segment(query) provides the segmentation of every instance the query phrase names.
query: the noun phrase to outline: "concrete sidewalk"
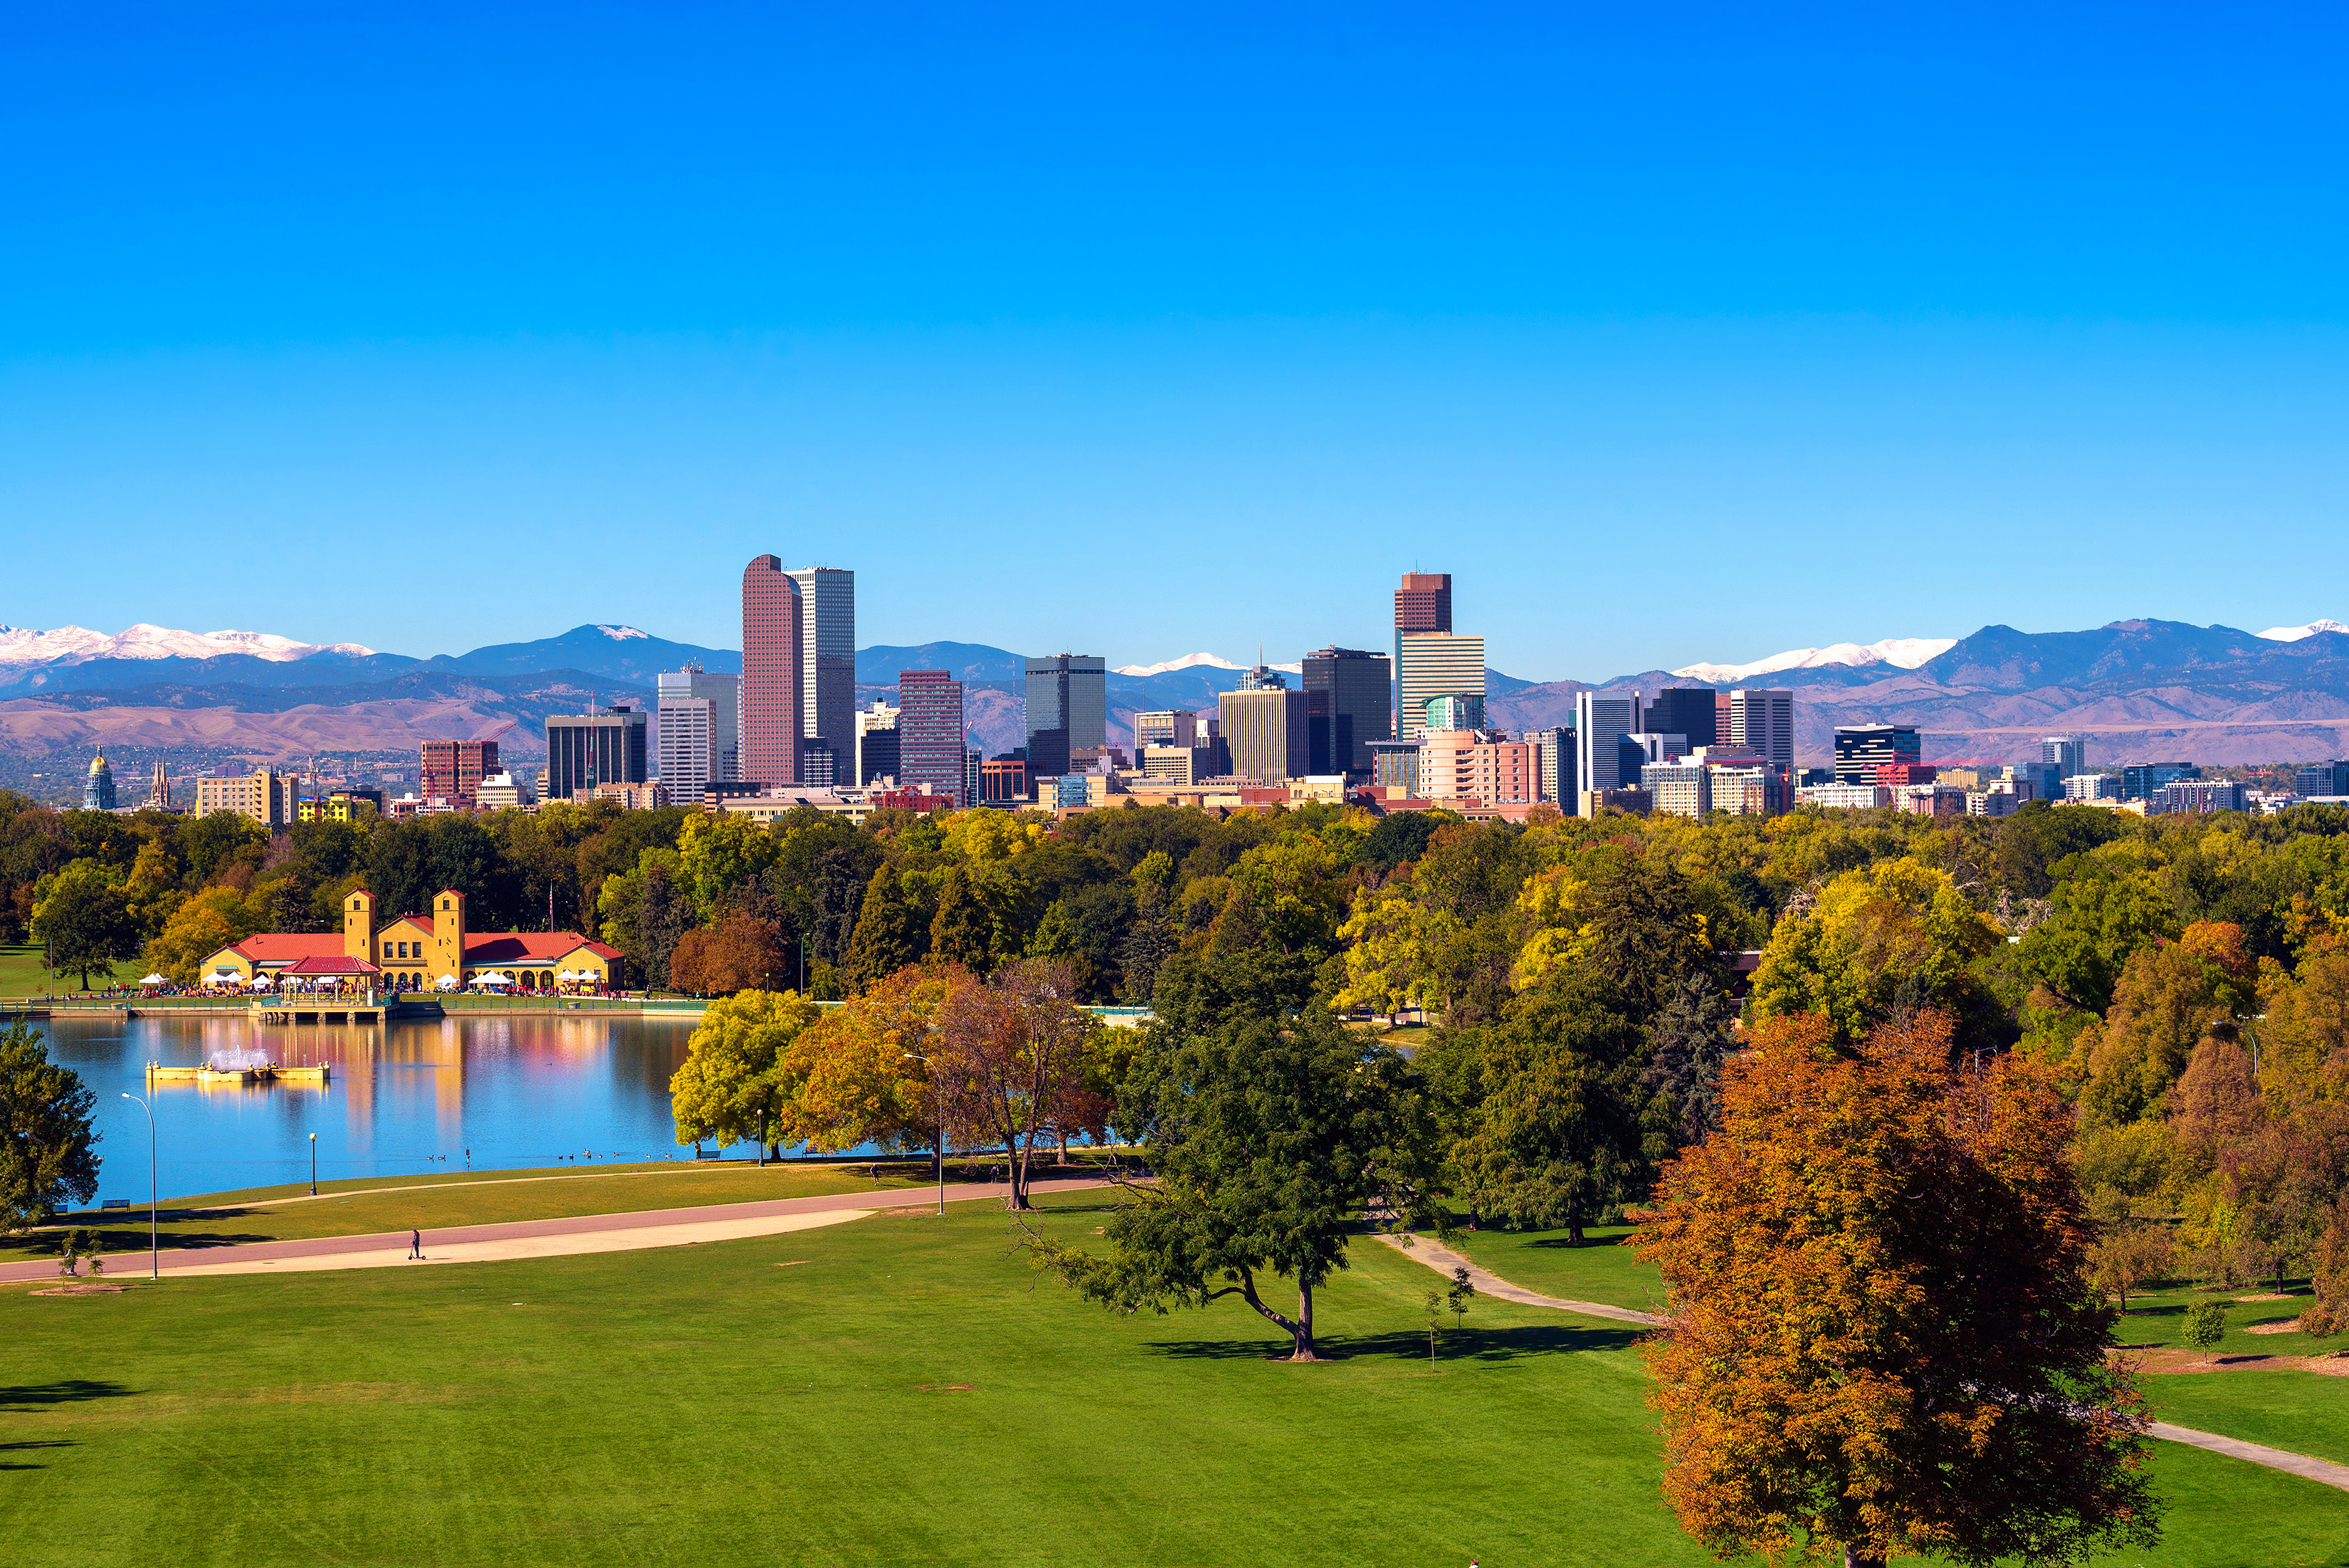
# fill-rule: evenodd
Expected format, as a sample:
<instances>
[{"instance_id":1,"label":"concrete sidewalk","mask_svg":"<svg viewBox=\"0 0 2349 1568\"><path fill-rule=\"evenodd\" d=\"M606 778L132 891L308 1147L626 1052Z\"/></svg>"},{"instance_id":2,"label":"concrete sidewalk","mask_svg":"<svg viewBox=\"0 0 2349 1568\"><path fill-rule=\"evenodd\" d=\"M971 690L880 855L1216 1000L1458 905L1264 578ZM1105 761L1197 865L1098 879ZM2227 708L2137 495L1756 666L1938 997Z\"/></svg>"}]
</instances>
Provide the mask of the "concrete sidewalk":
<instances>
[{"instance_id":1,"label":"concrete sidewalk","mask_svg":"<svg viewBox=\"0 0 2349 1568\"><path fill-rule=\"evenodd\" d=\"M781 1233L866 1215L885 1208L922 1208L936 1202L936 1189L916 1187L696 1207L514 1222L429 1231L424 1234L427 1261L483 1261L495 1257L540 1256L669 1245ZM400 1232L165 1250L159 1255L161 1273L178 1275L379 1266L406 1261L410 1233ZM54 1259L0 1264L0 1284L54 1280L59 1276ZM147 1276L150 1253L141 1251L104 1254L107 1276L126 1279ZM1011 1191L1007 1183L959 1183L946 1189L949 1203L1001 1199ZM1081 1177L1033 1181L1029 1189L1037 1195L1108 1186L1102 1179Z\"/></svg>"}]
</instances>

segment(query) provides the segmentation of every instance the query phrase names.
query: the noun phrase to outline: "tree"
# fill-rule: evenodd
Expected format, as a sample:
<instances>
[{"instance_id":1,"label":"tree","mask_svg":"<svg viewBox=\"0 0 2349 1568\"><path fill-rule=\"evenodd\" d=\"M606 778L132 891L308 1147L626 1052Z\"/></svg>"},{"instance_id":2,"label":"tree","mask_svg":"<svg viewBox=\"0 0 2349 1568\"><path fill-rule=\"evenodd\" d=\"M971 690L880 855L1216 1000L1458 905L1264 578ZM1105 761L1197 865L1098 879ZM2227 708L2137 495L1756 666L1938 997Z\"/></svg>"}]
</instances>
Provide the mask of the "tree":
<instances>
[{"instance_id":1,"label":"tree","mask_svg":"<svg viewBox=\"0 0 2349 1568\"><path fill-rule=\"evenodd\" d=\"M918 1057L930 1057L940 1009L952 991L973 982L959 970L909 965L837 1007L831 1008L798 1035L786 1054L787 1076L799 1086L795 1125L812 1148L832 1152L870 1143L892 1150L928 1146L936 1137L937 1113L933 1067Z\"/></svg>"},{"instance_id":2,"label":"tree","mask_svg":"<svg viewBox=\"0 0 2349 1568\"><path fill-rule=\"evenodd\" d=\"M1314 1293L1344 1261L1356 1212L1372 1202L1409 1222L1442 1222L1428 1198L1434 1163L1432 1127L1418 1077L1400 1053L1356 1036L1320 1008L1286 1019L1232 1017L1209 1035L1164 1037L1155 1030L1129 1073L1120 1100L1119 1127L1142 1139L1155 1183L1130 1185L1106 1231L1109 1252L1098 1255L1030 1235L1031 1253L1086 1297L1121 1313L1201 1306L1232 1295L1291 1337L1290 1361L1319 1361L1313 1328ZM1299 1294L1294 1316L1266 1302L1259 1284L1266 1274L1294 1279Z\"/></svg>"},{"instance_id":3,"label":"tree","mask_svg":"<svg viewBox=\"0 0 2349 1568\"><path fill-rule=\"evenodd\" d=\"M776 862L781 845L766 830L737 813L692 816L686 820L678 846L678 881L703 923L714 923L730 897Z\"/></svg>"},{"instance_id":4,"label":"tree","mask_svg":"<svg viewBox=\"0 0 2349 1568\"><path fill-rule=\"evenodd\" d=\"M795 1087L785 1069L784 1054L801 1032L814 1021L819 1009L794 992L771 993L753 990L713 1002L689 1038L687 1057L671 1078L670 1087L677 1142L688 1146L712 1137L723 1144L755 1137L764 1160L771 1146L785 1139L798 1142L796 1125L790 1117Z\"/></svg>"},{"instance_id":5,"label":"tree","mask_svg":"<svg viewBox=\"0 0 2349 1568\"><path fill-rule=\"evenodd\" d=\"M895 866L885 863L874 872L864 895L843 968L843 976L853 989L865 989L923 956L918 920L905 895Z\"/></svg>"},{"instance_id":6,"label":"tree","mask_svg":"<svg viewBox=\"0 0 2349 1568\"><path fill-rule=\"evenodd\" d=\"M1613 1009L1610 990L1588 975L1568 972L1555 975L1487 1033L1482 1071L1484 1095L1471 1133L1453 1153L1463 1190L1480 1217L1515 1227L1566 1227L1576 1245L1606 1207L1621 1200L1637 1176L1640 1151L1636 1108L1627 1091L1636 1087L1641 1043L1637 1028Z\"/></svg>"},{"instance_id":7,"label":"tree","mask_svg":"<svg viewBox=\"0 0 2349 1568\"><path fill-rule=\"evenodd\" d=\"M2066 1150L2072 1119L2049 1072L2010 1056L1960 1078L1951 1073L1950 1020L1930 1013L1880 1026L1852 1049L1825 1016L1768 1018L1723 1076L1721 1132L1668 1166L1654 1217L1636 1246L1661 1267L1672 1295L1671 1322L1646 1347L1665 1434L1667 1497L1687 1532L1718 1554L1842 1552L1846 1564L1881 1564L1893 1554L1931 1553L1978 1565L2013 1556L2042 1563L2079 1562L2098 1546L2152 1543L2159 1505L2144 1473L2146 1416L2128 1373L2104 1361L2115 1312L2087 1287L2089 1226Z\"/></svg>"},{"instance_id":8,"label":"tree","mask_svg":"<svg viewBox=\"0 0 2349 1568\"><path fill-rule=\"evenodd\" d=\"M2127 1315L2129 1297L2141 1283L2165 1276L2171 1264L2172 1249L2167 1231L2160 1225L2123 1218L2104 1228L2091 1253L2092 1278L2098 1291L2116 1298L2120 1314Z\"/></svg>"},{"instance_id":9,"label":"tree","mask_svg":"<svg viewBox=\"0 0 2349 1568\"><path fill-rule=\"evenodd\" d=\"M1848 1049L1880 1021L1899 1012L1920 1007L1944 1009L1961 1024L1994 1008L1970 966L2005 944L2002 934L1971 904L1949 873L1908 856L1838 875L1821 891L1809 911L1779 920L1754 974L1750 1017L1814 1013L1826 1014ZM1962 1042L1970 1048L1996 1043L1974 1037Z\"/></svg>"},{"instance_id":10,"label":"tree","mask_svg":"<svg viewBox=\"0 0 2349 1568\"><path fill-rule=\"evenodd\" d=\"M2158 1103L2180 1076L2195 1046L2217 1024L2229 1022L2252 1006L2252 978L2247 965L2231 967L2199 944L2161 941L2128 957L2105 1022L2087 1051L2088 1081L2080 1093L2081 1107L2090 1125L2116 1125L2137 1119Z\"/></svg>"},{"instance_id":11,"label":"tree","mask_svg":"<svg viewBox=\"0 0 2349 1568\"><path fill-rule=\"evenodd\" d=\"M1642 1086L1660 1098L1659 1110L1674 1145L1702 1142L1718 1123L1718 1075L1733 1045L1737 1005L1703 969L1684 972L1671 999L1651 1026L1650 1059L1641 1079Z\"/></svg>"},{"instance_id":12,"label":"tree","mask_svg":"<svg viewBox=\"0 0 2349 1568\"><path fill-rule=\"evenodd\" d=\"M971 876L958 864L948 869L929 932L929 953L939 962L956 964L983 975L991 965L994 930L989 913L973 888Z\"/></svg>"},{"instance_id":13,"label":"tree","mask_svg":"<svg viewBox=\"0 0 2349 1568\"><path fill-rule=\"evenodd\" d=\"M34 934L47 946L49 965L57 973L78 973L81 989L88 990L90 974L99 970L111 976L114 959L134 956L138 950L137 930L119 889L111 884L102 865L80 859L46 881L33 915Z\"/></svg>"},{"instance_id":14,"label":"tree","mask_svg":"<svg viewBox=\"0 0 2349 1568\"><path fill-rule=\"evenodd\" d=\"M50 1061L43 1035L19 1020L0 1032L0 1232L14 1233L51 1219L67 1201L88 1202L97 1192L99 1160L93 1148L98 1137L91 1124L96 1098L72 1069Z\"/></svg>"},{"instance_id":15,"label":"tree","mask_svg":"<svg viewBox=\"0 0 2349 1568\"><path fill-rule=\"evenodd\" d=\"M952 1119L974 1144L1005 1149L1015 1211L1028 1209L1030 1165L1038 1138L1061 1121L1070 1102L1083 1088L1086 1044L1095 1027L1092 1018L1075 1006L1073 975L1066 961L1035 959L1015 962L984 985L954 988L938 1009L941 1034L936 1057Z\"/></svg>"}]
</instances>

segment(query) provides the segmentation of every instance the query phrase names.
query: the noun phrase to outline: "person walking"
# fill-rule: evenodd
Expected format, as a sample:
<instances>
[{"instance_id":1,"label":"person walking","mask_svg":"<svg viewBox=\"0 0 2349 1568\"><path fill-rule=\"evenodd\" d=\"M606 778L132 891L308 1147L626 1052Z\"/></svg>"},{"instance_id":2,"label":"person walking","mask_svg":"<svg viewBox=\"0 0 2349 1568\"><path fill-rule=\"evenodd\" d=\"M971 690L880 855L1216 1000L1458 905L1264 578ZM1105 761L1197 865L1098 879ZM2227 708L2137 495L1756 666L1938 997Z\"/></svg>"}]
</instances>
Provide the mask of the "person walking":
<instances>
[{"instance_id":1,"label":"person walking","mask_svg":"<svg viewBox=\"0 0 2349 1568\"><path fill-rule=\"evenodd\" d=\"M420 1248L420 1230L411 1230L411 1250L409 1255L410 1260L421 1260L423 1256Z\"/></svg>"}]
</instances>

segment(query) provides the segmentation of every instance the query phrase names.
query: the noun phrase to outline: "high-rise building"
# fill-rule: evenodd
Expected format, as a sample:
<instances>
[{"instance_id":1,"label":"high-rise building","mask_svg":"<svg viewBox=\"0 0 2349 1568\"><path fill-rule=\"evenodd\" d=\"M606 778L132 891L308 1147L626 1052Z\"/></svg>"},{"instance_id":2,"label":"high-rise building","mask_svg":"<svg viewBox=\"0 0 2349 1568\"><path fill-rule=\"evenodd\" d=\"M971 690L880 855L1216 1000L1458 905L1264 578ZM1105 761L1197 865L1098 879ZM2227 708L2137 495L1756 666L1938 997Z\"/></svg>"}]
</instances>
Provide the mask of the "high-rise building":
<instances>
[{"instance_id":1,"label":"high-rise building","mask_svg":"<svg viewBox=\"0 0 2349 1568\"><path fill-rule=\"evenodd\" d=\"M952 799L957 806L968 805L964 686L946 671L900 671L898 686L897 776L901 788L917 789Z\"/></svg>"},{"instance_id":2,"label":"high-rise building","mask_svg":"<svg viewBox=\"0 0 2349 1568\"><path fill-rule=\"evenodd\" d=\"M856 713L854 718L855 785L862 787L883 778L895 779L900 765L897 725L901 715L900 709L877 698Z\"/></svg>"},{"instance_id":3,"label":"high-rise building","mask_svg":"<svg viewBox=\"0 0 2349 1568\"><path fill-rule=\"evenodd\" d=\"M1792 771L1794 759L1794 693L1789 689L1738 689L1728 692L1729 732L1723 736L1716 729L1715 744L1724 744L1763 758L1783 769ZM1720 708L1716 703L1716 726Z\"/></svg>"},{"instance_id":4,"label":"high-rise building","mask_svg":"<svg viewBox=\"0 0 2349 1568\"><path fill-rule=\"evenodd\" d=\"M2243 810L2246 807L2246 793L2240 782L2233 779L2172 779L2147 796L2148 811L2155 814L2206 814L2227 810Z\"/></svg>"},{"instance_id":5,"label":"high-rise building","mask_svg":"<svg viewBox=\"0 0 2349 1568\"><path fill-rule=\"evenodd\" d=\"M651 758L648 755L647 715L638 708L615 706L597 713L549 716L546 721L548 765L542 780L542 801L549 803L571 800L583 790L590 795L601 785L641 785L649 781ZM496 771L493 755L490 760L490 771Z\"/></svg>"},{"instance_id":6,"label":"high-rise building","mask_svg":"<svg viewBox=\"0 0 2349 1568\"><path fill-rule=\"evenodd\" d=\"M1133 722L1134 742L1137 751L1152 747L1190 748L1197 747L1199 727L1196 712L1190 710L1156 710L1135 713Z\"/></svg>"},{"instance_id":7,"label":"high-rise building","mask_svg":"<svg viewBox=\"0 0 2349 1568\"><path fill-rule=\"evenodd\" d=\"M2128 765L2122 769L2122 799L2150 799L2165 786L2177 780L2199 777L2199 767L2183 762Z\"/></svg>"},{"instance_id":8,"label":"high-rise building","mask_svg":"<svg viewBox=\"0 0 2349 1568\"><path fill-rule=\"evenodd\" d=\"M419 794L427 802L444 799L452 810L467 812L477 808L477 789L483 779L500 772L499 744L494 741L439 741L422 743Z\"/></svg>"},{"instance_id":9,"label":"high-rise building","mask_svg":"<svg viewBox=\"0 0 2349 1568\"><path fill-rule=\"evenodd\" d=\"M810 566L786 573L799 590L802 783L846 784L854 767L853 717L855 711L855 597L854 571ZM817 750L828 754L828 761L813 755Z\"/></svg>"},{"instance_id":10,"label":"high-rise building","mask_svg":"<svg viewBox=\"0 0 2349 1568\"><path fill-rule=\"evenodd\" d=\"M1640 786L1650 793L1653 812L1702 819L1713 810L1713 769L1705 766L1676 763L1648 763L1640 769Z\"/></svg>"},{"instance_id":11,"label":"high-rise building","mask_svg":"<svg viewBox=\"0 0 2349 1568\"><path fill-rule=\"evenodd\" d=\"M296 778L264 768L243 775L199 779L193 816L200 818L216 811L232 811L245 816L266 828L290 825L297 819Z\"/></svg>"},{"instance_id":12,"label":"high-rise building","mask_svg":"<svg viewBox=\"0 0 2349 1568\"><path fill-rule=\"evenodd\" d=\"M84 784L82 809L95 810L111 810L116 808L117 797L110 765L101 750L90 764Z\"/></svg>"},{"instance_id":13,"label":"high-rise building","mask_svg":"<svg viewBox=\"0 0 2349 1568\"><path fill-rule=\"evenodd\" d=\"M2059 769L2059 779L2068 779L2085 770L2086 739L2082 737L2054 736L2043 738L2041 761L2054 764Z\"/></svg>"},{"instance_id":14,"label":"high-rise building","mask_svg":"<svg viewBox=\"0 0 2349 1568\"><path fill-rule=\"evenodd\" d=\"M1886 724L1837 727L1834 732L1835 771L1838 782L1866 784L1878 782L1878 769L1888 766L1920 764L1921 755L1920 734L1914 727Z\"/></svg>"},{"instance_id":15,"label":"high-rise building","mask_svg":"<svg viewBox=\"0 0 2349 1568\"><path fill-rule=\"evenodd\" d=\"M1329 736L1328 755L1321 771L1342 772L1355 778L1367 778L1371 769L1371 744L1392 737L1392 665L1385 655L1332 645L1303 655L1301 682L1307 692L1327 694Z\"/></svg>"},{"instance_id":16,"label":"high-rise building","mask_svg":"<svg viewBox=\"0 0 2349 1568\"><path fill-rule=\"evenodd\" d=\"M2304 798L2349 796L2349 762L2336 760L2301 767L2295 773L2294 792Z\"/></svg>"},{"instance_id":17,"label":"high-rise building","mask_svg":"<svg viewBox=\"0 0 2349 1568\"><path fill-rule=\"evenodd\" d=\"M1401 696L1399 738L1415 743L1425 727L1426 704L1434 697L1449 696L1481 698L1485 695L1485 657L1484 638L1444 632L1399 632L1398 636L1397 681Z\"/></svg>"},{"instance_id":18,"label":"high-rise building","mask_svg":"<svg viewBox=\"0 0 2349 1568\"><path fill-rule=\"evenodd\" d=\"M1419 745L1396 738L1371 743L1371 784L1377 789L1401 789L1408 795L1417 795L1419 790Z\"/></svg>"},{"instance_id":19,"label":"high-rise building","mask_svg":"<svg viewBox=\"0 0 2349 1568\"><path fill-rule=\"evenodd\" d=\"M1575 695L1575 764L1577 815L1596 815L1596 809L1586 799L1588 796L1638 785L1637 760L1632 761L1633 770L1626 777L1623 740L1639 731L1641 700L1638 691L1611 696L1587 691ZM1645 760L1638 748L1632 748L1634 758Z\"/></svg>"},{"instance_id":20,"label":"high-rise building","mask_svg":"<svg viewBox=\"0 0 2349 1568\"><path fill-rule=\"evenodd\" d=\"M2070 801L2117 800L2122 799L2123 780L2120 775L2101 773L2078 773L2063 781L2064 798Z\"/></svg>"},{"instance_id":21,"label":"high-rise building","mask_svg":"<svg viewBox=\"0 0 2349 1568\"><path fill-rule=\"evenodd\" d=\"M739 675L708 673L690 663L681 671L657 674L657 775L674 803L698 803L708 784L740 780L740 753L739 729L741 683Z\"/></svg>"},{"instance_id":22,"label":"high-rise building","mask_svg":"<svg viewBox=\"0 0 2349 1568\"><path fill-rule=\"evenodd\" d=\"M1717 693L1710 688L1672 688L1662 689L1643 706L1643 728L1648 732L1682 735L1689 748L1711 748L1722 744L1717 732ZM1665 811L1660 797L1656 810Z\"/></svg>"},{"instance_id":23,"label":"high-rise building","mask_svg":"<svg viewBox=\"0 0 2349 1568\"><path fill-rule=\"evenodd\" d=\"M1557 803L1562 810L1570 810L1576 803L1576 731L1569 727L1560 727L1526 732L1525 740L1540 748L1537 765L1539 785L1538 799Z\"/></svg>"},{"instance_id":24,"label":"high-rise building","mask_svg":"<svg viewBox=\"0 0 2349 1568\"><path fill-rule=\"evenodd\" d=\"M1429 729L1423 737L1420 748L1417 793L1427 799L1472 800L1485 806L1529 803L1539 797L1536 747L1473 729Z\"/></svg>"},{"instance_id":25,"label":"high-rise building","mask_svg":"<svg viewBox=\"0 0 2349 1568\"><path fill-rule=\"evenodd\" d=\"M739 728L742 779L771 784L798 783L803 727L802 607L799 583L782 570L779 557L765 553L748 563L742 582L743 666ZM550 787L546 799L561 799Z\"/></svg>"},{"instance_id":26,"label":"high-rise building","mask_svg":"<svg viewBox=\"0 0 2349 1568\"><path fill-rule=\"evenodd\" d=\"M1402 686L1403 658L1401 641L1406 634L1449 634L1453 631L1452 581L1450 573L1403 573L1394 597L1394 633L1395 638L1393 707L1397 721L1396 738L1416 743L1419 731L1411 727L1405 717L1408 696ZM1420 693L1419 701L1423 706L1426 696L1438 694Z\"/></svg>"},{"instance_id":27,"label":"high-rise building","mask_svg":"<svg viewBox=\"0 0 2349 1568\"><path fill-rule=\"evenodd\" d=\"M1223 693L1219 711L1221 735L1236 776L1271 785L1309 775L1311 768L1309 694L1268 688Z\"/></svg>"},{"instance_id":28,"label":"high-rise building","mask_svg":"<svg viewBox=\"0 0 2349 1568\"><path fill-rule=\"evenodd\" d=\"M1099 656L1063 655L1026 659L1026 748L1031 779L1049 779L1070 773L1074 757L1097 755L1105 743L1105 661Z\"/></svg>"},{"instance_id":29,"label":"high-rise building","mask_svg":"<svg viewBox=\"0 0 2349 1568\"><path fill-rule=\"evenodd\" d=\"M1423 718L1424 731L1482 729L1485 727L1485 698L1480 695L1448 695L1431 698L1426 705Z\"/></svg>"}]
</instances>

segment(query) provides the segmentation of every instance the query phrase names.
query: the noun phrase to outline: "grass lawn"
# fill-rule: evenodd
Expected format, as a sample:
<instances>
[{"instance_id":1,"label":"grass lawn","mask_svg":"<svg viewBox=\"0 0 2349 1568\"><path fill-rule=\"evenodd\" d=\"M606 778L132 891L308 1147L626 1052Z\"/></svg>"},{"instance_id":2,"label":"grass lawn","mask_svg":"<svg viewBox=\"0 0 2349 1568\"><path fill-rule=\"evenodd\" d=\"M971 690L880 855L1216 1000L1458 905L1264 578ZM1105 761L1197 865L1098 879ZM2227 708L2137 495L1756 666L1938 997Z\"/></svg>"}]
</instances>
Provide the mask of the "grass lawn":
<instances>
[{"instance_id":1,"label":"grass lawn","mask_svg":"<svg viewBox=\"0 0 2349 1568\"><path fill-rule=\"evenodd\" d=\"M2306 1279L2288 1280L2284 1300L2245 1300L2275 1293L2272 1283L2207 1290L2178 1283L2130 1299L2127 1313L2115 1330L2118 1344L2153 1347L2190 1349L2183 1337L2185 1315L2189 1305L2209 1300L2227 1305L2226 1335L2209 1353L2223 1356L2262 1355L2301 1357L2327 1354L2349 1347L2349 1341L2341 1337L2321 1340L2298 1332L2254 1333L2256 1326L2278 1325L2294 1319L2312 1300Z\"/></svg>"},{"instance_id":2,"label":"grass lawn","mask_svg":"<svg viewBox=\"0 0 2349 1568\"><path fill-rule=\"evenodd\" d=\"M1485 1300L1439 1364L1429 1366L1419 1301L1432 1273L1371 1243L1319 1300L1324 1345L1345 1359L1312 1367L1268 1363L1279 1340L1240 1305L1167 1317L1114 1318L1027 1271L1000 1212L974 1202L950 1216L874 1219L807 1233L669 1251L425 1268L171 1281L114 1295L64 1299L0 1289L0 1553L16 1564L207 1563L1182 1564L1706 1563L1657 1503L1658 1460L1629 1329ZM2158 1444L2157 1480L2176 1504L2163 1547L2116 1563L2280 1564L2336 1561L2349 1547L2349 1495L2219 1457ZM1081 1238L1102 1218L1071 1198L1041 1224Z\"/></svg>"},{"instance_id":3,"label":"grass lawn","mask_svg":"<svg viewBox=\"0 0 2349 1568\"><path fill-rule=\"evenodd\" d=\"M51 982L44 963L44 949L38 944L25 946L0 946L0 997L40 996L50 989ZM123 960L113 966L113 975L123 983L134 983L150 971L136 960ZM57 975L57 988L62 993L78 988L79 975L77 972ZM108 983L100 971L93 970L90 976L94 987L103 990Z\"/></svg>"},{"instance_id":4,"label":"grass lawn","mask_svg":"<svg viewBox=\"0 0 2349 1568\"><path fill-rule=\"evenodd\" d=\"M2277 1371L2245 1370L2148 1377L2143 1383L2160 1419L2349 1465L2349 1378L2295 1370Z\"/></svg>"},{"instance_id":5,"label":"grass lawn","mask_svg":"<svg viewBox=\"0 0 2349 1568\"><path fill-rule=\"evenodd\" d=\"M877 1181L871 1161L847 1165L775 1164L761 1169L749 1160L688 1164L633 1164L604 1170L530 1170L322 1182L320 1198L308 1200L306 1183L171 1201L173 1210L200 1204L213 1212L180 1220L165 1219L157 1230L160 1240L179 1247L457 1226L870 1191L920 1191L932 1185L927 1161L882 1161ZM144 1208L71 1214L59 1222L103 1232L108 1248L145 1248L149 1232ZM0 1261L55 1252L58 1237L52 1232L0 1238ZM950 1161L950 1181L966 1174Z\"/></svg>"},{"instance_id":6,"label":"grass lawn","mask_svg":"<svg viewBox=\"0 0 2349 1568\"><path fill-rule=\"evenodd\" d=\"M1648 1311L1662 1311L1663 1287L1657 1268L1639 1259L1627 1243L1632 1226L1586 1227L1583 1245L1572 1244L1566 1231L1456 1230L1451 1244L1480 1265L1513 1284L1550 1295Z\"/></svg>"}]
</instances>

